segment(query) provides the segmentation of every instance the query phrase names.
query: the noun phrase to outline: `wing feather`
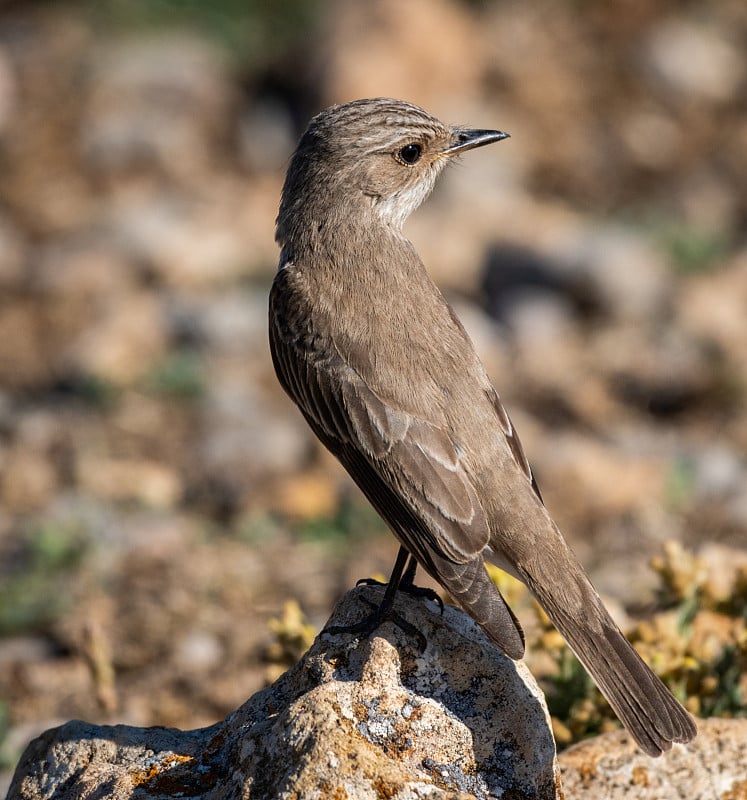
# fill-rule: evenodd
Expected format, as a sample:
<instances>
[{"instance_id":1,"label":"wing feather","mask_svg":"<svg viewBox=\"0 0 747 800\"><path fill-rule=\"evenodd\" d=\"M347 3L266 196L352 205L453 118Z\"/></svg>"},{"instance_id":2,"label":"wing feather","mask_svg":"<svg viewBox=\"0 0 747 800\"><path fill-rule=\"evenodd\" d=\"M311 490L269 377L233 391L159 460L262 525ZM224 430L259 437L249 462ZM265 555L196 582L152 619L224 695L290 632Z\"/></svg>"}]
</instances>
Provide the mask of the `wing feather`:
<instances>
[{"instance_id":1,"label":"wing feather","mask_svg":"<svg viewBox=\"0 0 747 800\"><path fill-rule=\"evenodd\" d=\"M317 357L308 347L299 347L282 328L271 303L271 350L276 371L283 386L302 411L316 434L329 449L342 460L342 450L347 447L360 451L366 457L349 466L355 480L369 484L387 479L398 491L415 516L425 521L431 546L446 558L456 562L465 562L482 551L488 542L490 533L487 517L464 465L459 449L446 429L387 403L369 388L359 375L331 347ZM391 523L390 513L384 513L385 518Z\"/></svg>"},{"instance_id":2,"label":"wing feather","mask_svg":"<svg viewBox=\"0 0 747 800\"><path fill-rule=\"evenodd\" d=\"M511 658L522 657L525 645L520 625L484 569L482 553L490 538L488 519L464 464L460 450L447 429L387 403L373 391L331 346L316 353L308 341L300 341L274 309L274 291L270 303L270 340L273 363L282 386L299 407L315 434L338 459L407 549L429 573L445 587Z\"/></svg>"}]
</instances>

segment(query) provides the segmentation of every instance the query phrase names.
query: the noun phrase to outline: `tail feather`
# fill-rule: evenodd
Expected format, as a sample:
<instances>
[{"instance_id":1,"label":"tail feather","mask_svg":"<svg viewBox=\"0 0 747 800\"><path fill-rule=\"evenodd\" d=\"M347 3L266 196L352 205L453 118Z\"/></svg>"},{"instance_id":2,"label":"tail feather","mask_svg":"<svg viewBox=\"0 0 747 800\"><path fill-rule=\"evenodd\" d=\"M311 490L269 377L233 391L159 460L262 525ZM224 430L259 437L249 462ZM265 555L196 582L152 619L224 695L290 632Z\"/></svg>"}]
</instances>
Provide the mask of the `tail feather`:
<instances>
[{"instance_id":1,"label":"tail feather","mask_svg":"<svg viewBox=\"0 0 747 800\"><path fill-rule=\"evenodd\" d=\"M600 689L614 711L643 751L652 756L657 756L671 748L673 742L686 743L696 735L697 729L692 718L642 659L615 624L593 588L584 578L581 587L584 591L584 602L563 607L540 585L527 581L530 587L554 624L563 636ZM580 613L573 615L568 611L575 606Z\"/></svg>"},{"instance_id":2,"label":"tail feather","mask_svg":"<svg viewBox=\"0 0 747 800\"><path fill-rule=\"evenodd\" d=\"M487 573L482 558L478 557L464 564L459 564L438 557L431 553L427 570L447 589L454 599L483 629L498 646L511 658L515 660L522 658L525 650L524 634L519 621Z\"/></svg>"}]
</instances>

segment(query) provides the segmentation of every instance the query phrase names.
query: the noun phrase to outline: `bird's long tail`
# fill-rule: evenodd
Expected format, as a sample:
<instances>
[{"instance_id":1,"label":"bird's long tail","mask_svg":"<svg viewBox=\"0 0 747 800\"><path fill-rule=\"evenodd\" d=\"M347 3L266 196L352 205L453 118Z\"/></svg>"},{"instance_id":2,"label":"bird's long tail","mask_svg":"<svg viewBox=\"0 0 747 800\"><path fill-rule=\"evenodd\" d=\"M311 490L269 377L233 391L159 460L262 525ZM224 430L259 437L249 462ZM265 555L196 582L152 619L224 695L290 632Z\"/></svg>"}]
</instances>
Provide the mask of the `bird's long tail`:
<instances>
[{"instance_id":1,"label":"bird's long tail","mask_svg":"<svg viewBox=\"0 0 747 800\"><path fill-rule=\"evenodd\" d=\"M541 576L523 574L523 579L605 696L614 711L643 751L652 756L658 756L675 742L685 743L696 735L697 729L692 718L641 658L616 625L572 553L564 548L569 561L561 566L554 564L554 581L541 580ZM558 574L564 575L564 591L557 591Z\"/></svg>"}]
</instances>

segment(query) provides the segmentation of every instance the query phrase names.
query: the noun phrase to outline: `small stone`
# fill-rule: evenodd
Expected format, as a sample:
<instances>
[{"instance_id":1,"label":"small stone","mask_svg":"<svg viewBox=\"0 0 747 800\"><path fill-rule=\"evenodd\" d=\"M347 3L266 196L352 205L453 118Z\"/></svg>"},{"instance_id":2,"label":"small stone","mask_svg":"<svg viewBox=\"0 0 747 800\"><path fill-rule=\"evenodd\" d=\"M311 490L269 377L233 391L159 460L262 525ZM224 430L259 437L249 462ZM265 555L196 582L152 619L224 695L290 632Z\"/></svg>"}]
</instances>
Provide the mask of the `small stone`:
<instances>
[{"instance_id":1,"label":"small stone","mask_svg":"<svg viewBox=\"0 0 747 800\"><path fill-rule=\"evenodd\" d=\"M595 301L602 311L620 318L638 320L651 318L659 312L672 292L671 274L662 255L646 238L638 233L620 226L608 226L581 227L563 241L556 242L554 262L564 276L585 289L589 300Z\"/></svg>"},{"instance_id":2,"label":"small stone","mask_svg":"<svg viewBox=\"0 0 747 800\"><path fill-rule=\"evenodd\" d=\"M0 452L0 461L2 477L0 481L0 497L4 505L15 513L21 514L42 509L49 503L57 488L57 476L53 465L46 456L25 448L19 447L12 450L3 457Z\"/></svg>"},{"instance_id":3,"label":"small stone","mask_svg":"<svg viewBox=\"0 0 747 800\"><path fill-rule=\"evenodd\" d=\"M243 163L253 172L270 171L282 171L287 165L288 156L295 148L297 136L289 110L286 106L269 99L257 100L242 118L239 125L239 155Z\"/></svg>"},{"instance_id":4,"label":"small stone","mask_svg":"<svg viewBox=\"0 0 747 800\"><path fill-rule=\"evenodd\" d=\"M146 375L166 352L166 333L163 314L158 299L150 292L141 291L121 295L112 301L106 310L100 308L98 318L89 320L89 325L69 347L66 360L70 369L119 385L126 385Z\"/></svg>"},{"instance_id":5,"label":"small stone","mask_svg":"<svg viewBox=\"0 0 747 800\"><path fill-rule=\"evenodd\" d=\"M645 44L644 57L641 62L648 68L650 77L666 91L674 91L686 96L713 101L725 101L734 97L743 81L745 70L744 52L721 31L680 18L671 18L662 22L652 30Z\"/></svg>"},{"instance_id":6,"label":"small stone","mask_svg":"<svg viewBox=\"0 0 747 800\"><path fill-rule=\"evenodd\" d=\"M177 646L176 658L191 672L206 672L219 663L224 655L224 649L216 636L204 631L191 631Z\"/></svg>"},{"instance_id":7,"label":"small stone","mask_svg":"<svg viewBox=\"0 0 747 800\"><path fill-rule=\"evenodd\" d=\"M324 517L331 518L337 509L339 500L337 486L333 479L333 474L326 470L309 472L282 480L278 483L270 499L271 506L279 510L282 514L303 519L308 519Z\"/></svg>"},{"instance_id":8,"label":"small stone","mask_svg":"<svg viewBox=\"0 0 747 800\"><path fill-rule=\"evenodd\" d=\"M181 483L176 473L167 466L143 459L116 459L83 454L77 468L77 478L81 488L99 498L120 502L136 500L152 508L173 508L181 496Z\"/></svg>"},{"instance_id":9,"label":"small stone","mask_svg":"<svg viewBox=\"0 0 747 800\"><path fill-rule=\"evenodd\" d=\"M231 84L225 77L226 62L217 48L211 47L207 39L183 34L173 34L108 41L96 51L87 68L88 102L81 130L81 149L89 165L101 171L128 170L147 164L158 166L173 174L188 178L203 171L225 130L232 101Z\"/></svg>"},{"instance_id":10,"label":"small stone","mask_svg":"<svg viewBox=\"0 0 747 800\"><path fill-rule=\"evenodd\" d=\"M3 130L9 123L17 104L18 92L18 88L11 61L4 48L0 48L0 134L2 134Z\"/></svg>"},{"instance_id":11,"label":"small stone","mask_svg":"<svg viewBox=\"0 0 747 800\"><path fill-rule=\"evenodd\" d=\"M23 278L25 247L22 235L8 219L0 215L0 289L17 285Z\"/></svg>"}]
</instances>

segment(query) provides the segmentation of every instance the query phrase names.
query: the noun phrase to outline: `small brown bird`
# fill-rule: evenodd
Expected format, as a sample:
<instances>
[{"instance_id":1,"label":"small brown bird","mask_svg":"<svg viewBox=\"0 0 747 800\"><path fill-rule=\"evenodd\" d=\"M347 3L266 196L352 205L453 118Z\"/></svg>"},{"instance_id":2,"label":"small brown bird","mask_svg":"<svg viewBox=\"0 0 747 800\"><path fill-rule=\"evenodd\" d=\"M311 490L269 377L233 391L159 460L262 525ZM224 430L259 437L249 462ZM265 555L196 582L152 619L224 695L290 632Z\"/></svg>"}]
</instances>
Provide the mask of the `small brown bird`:
<instances>
[{"instance_id":1,"label":"small brown bird","mask_svg":"<svg viewBox=\"0 0 747 800\"><path fill-rule=\"evenodd\" d=\"M405 219L427 197L444 165L465 151L507 138L505 132L448 127L417 106L391 99L368 99L330 107L311 120L294 154L284 183L276 231L282 254L270 298L269 327L272 356L279 380L320 440L338 458L402 544L381 608L359 630L388 617L397 587L411 590L418 563L451 594L508 656L519 660L525 651L520 624L485 571L484 558L525 582L591 675L640 747L652 757L696 735L695 723L622 635L544 506L519 439L460 321L430 278L414 248L401 232Z\"/></svg>"}]
</instances>

